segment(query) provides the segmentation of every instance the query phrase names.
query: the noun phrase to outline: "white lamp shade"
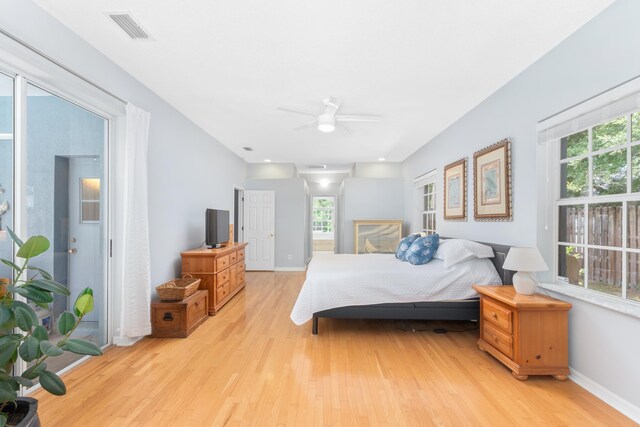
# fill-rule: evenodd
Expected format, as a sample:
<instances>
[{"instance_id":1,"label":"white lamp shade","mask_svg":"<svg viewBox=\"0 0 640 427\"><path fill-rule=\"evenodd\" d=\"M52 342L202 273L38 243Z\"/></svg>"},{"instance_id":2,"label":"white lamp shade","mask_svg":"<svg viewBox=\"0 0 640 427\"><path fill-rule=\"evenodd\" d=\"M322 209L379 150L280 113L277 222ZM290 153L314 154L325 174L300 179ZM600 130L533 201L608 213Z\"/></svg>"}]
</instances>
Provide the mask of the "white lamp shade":
<instances>
[{"instance_id":1,"label":"white lamp shade","mask_svg":"<svg viewBox=\"0 0 640 427\"><path fill-rule=\"evenodd\" d=\"M509 250L503 266L504 269L514 271L530 272L547 271L548 268L538 249L534 247L524 247L522 248L514 247Z\"/></svg>"}]
</instances>

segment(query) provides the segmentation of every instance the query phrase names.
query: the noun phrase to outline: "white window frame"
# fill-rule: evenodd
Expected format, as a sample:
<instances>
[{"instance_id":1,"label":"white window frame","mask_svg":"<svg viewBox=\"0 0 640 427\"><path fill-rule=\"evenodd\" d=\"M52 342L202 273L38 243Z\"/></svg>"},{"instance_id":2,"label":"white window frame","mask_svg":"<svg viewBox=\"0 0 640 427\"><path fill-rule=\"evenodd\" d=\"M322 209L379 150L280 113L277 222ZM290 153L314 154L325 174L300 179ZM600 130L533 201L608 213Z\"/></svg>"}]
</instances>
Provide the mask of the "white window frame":
<instances>
[{"instance_id":1,"label":"white window frame","mask_svg":"<svg viewBox=\"0 0 640 427\"><path fill-rule=\"evenodd\" d=\"M547 180L546 200L553 211L553 225L551 229L553 245L552 283L540 283L545 288L640 318L640 302L626 298L627 288L627 253L640 253L640 249L629 248L627 226L628 219L627 206L628 202L640 201L640 192L633 193L629 192L615 195L593 195L592 168L592 157L600 154L622 149L627 150L627 188L631 189L632 172L631 163L631 147L640 145L640 141L631 141L631 115L640 110L640 77L621 85L547 119L538 124L537 129L540 142L546 144ZM613 247L590 244L588 240L588 204L612 203L610 202L622 202L622 247ZM622 252L622 297L589 289L588 249L602 249ZM585 158L589 159L588 185L590 195L584 197L560 198L561 164ZM564 206L577 206L584 205L586 230L583 244L565 242L559 241L559 207ZM592 128L623 116L627 116L627 140L625 144L592 152ZM568 284L566 280L558 275L560 245L568 245L581 248L584 252L584 286ZM561 138L588 129L588 153L583 155L561 160Z\"/></svg>"},{"instance_id":2,"label":"white window frame","mask_svg":"<svg viewBox=\"0 0 640 427\"><path fill-rule=\"evenodd\" d=\"M313 240L333 240L335 235L336 219L335 211L336 203L336 198L333 196L312 196L311 207L311 227L313 235ZM314 201L317 199L330 199L333 203L333 207L329 208L320 208L320 210L330 211L331 215L331 221L333 232L326 232L318 231L314 230L314 223L316 222L314 218L314 211L317 210L314 206Z\"/></svg>"},{"instance_id":3,"label":"white window frame","mask_svg":"<svg viewBox=\"0 0 640 427\"><path fill-rule=\"evenodd\" d=\"M420 230L428 234L435 234L436 232L438 222L437 219L437 187L436 182L437 170L433 170L414 179L414 186L416 189L416 223ZM425 205L425 198L428 196L432 196L434 202L433 205L433 209L426 210L424 207ZM433 219L433 228L424 228L424 223L428 224L428 220L426 220L430 215ZM433 192L425 194L425 188L432 183Z\"/></svg>"}]
</instances>

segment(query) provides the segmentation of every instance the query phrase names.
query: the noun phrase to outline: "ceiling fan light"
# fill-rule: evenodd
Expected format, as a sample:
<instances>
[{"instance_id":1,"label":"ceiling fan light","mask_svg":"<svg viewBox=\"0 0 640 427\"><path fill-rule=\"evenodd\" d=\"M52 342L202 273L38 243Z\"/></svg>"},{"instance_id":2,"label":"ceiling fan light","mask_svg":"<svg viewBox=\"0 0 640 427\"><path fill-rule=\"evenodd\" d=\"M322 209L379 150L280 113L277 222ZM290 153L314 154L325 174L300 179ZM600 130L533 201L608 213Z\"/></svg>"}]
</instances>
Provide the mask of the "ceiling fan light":
<instances>
[{"instance_id":1,"label":"ceiling fan light","mask_svg":"<svg viewBox=\"0 0 640 427\"><path fill-rule=\"evenodd\" d=\"M335 125L331 123L319 123L318 126L318 130L325 133L329 133L334 131L335 129Z\"/></svg>"}]
</instances>

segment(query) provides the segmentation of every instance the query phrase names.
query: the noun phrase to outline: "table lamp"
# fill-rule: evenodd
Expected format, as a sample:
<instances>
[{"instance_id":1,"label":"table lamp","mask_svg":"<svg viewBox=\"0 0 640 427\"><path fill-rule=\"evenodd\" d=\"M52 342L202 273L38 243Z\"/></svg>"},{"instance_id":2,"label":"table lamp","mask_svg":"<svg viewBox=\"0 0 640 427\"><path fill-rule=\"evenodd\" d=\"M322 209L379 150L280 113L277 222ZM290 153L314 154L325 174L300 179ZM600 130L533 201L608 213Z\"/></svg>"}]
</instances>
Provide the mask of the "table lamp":
<instances>
[{"instance_id":1,"label":"table lamp","mask_svg":"<svg viewBox=\"0 0 640 427\"><path fill-rule=\"evenodd\" d=\"M537 282L531 274L531 272L543 271L547 271L548 268L539 251L536 247L522 247L524 248L513 247L509 251L502 267L507 270L516 271L513 277L513 284L516 292L520 294L529 295L534 293L537 286Z\"/></svg>"}]
</instances>

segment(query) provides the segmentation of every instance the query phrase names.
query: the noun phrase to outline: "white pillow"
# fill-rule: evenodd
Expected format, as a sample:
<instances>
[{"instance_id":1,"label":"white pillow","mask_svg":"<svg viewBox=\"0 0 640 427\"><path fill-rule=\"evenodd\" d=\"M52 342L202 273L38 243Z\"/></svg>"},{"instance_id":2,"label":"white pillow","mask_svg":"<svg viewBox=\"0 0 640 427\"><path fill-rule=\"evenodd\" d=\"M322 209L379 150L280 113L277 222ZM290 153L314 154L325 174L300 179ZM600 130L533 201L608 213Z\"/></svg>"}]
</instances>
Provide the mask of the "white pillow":
<instances>
[{"instance_id":1,"label":"white pillow","mask_svg":"<svg viewBox=\"0 0 640 427\"><path fill-rule=\"evenodd\" d=\"M444 267L448 268L463 261L473 258L490 258L494 256L493 250L491 247L475 242L463 239L449 239L445 240L440 240L438 249L433 257L444 261Z\"/></svg>"}]
</instances>

